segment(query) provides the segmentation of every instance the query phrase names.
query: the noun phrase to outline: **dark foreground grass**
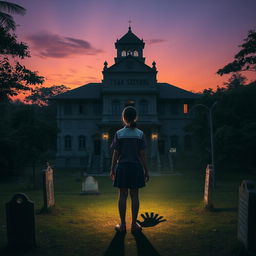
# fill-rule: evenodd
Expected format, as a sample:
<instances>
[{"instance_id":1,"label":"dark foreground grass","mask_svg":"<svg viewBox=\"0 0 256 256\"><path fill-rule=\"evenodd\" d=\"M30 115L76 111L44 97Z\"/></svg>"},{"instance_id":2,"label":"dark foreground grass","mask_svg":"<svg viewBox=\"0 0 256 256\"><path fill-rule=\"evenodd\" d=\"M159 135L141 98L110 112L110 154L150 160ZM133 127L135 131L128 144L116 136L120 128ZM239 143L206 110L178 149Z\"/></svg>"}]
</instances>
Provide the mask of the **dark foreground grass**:
<instances>
[{"instance_id":1,"label":"dark foreground grass","mask_svg":"<svg viewBox=\"0 0 256 256\"><path fill-rule=\"evenodd\" d=\"M170 256L195 256L199 255L206 256L231 256L241 255L241 247L237 241L237 213L238 187L243 179L255 179L255 175L226 173L218 177L218 185L214 195L214 202L215 210L211 212L203 211L202 206L204 172L189 171L176 176L168 176L152 177L146 188L142 189L140 193L141 204L139 213L148 212L154 212L164 216L168 220L154 227L144 229L142 235L136 239L128 232L124 239L124 247L125 255L130 256L137 255L137 247L142 251L142 255L155 255ZM83 196L79 195L81 185L78 180L79 172L56 171L55 176L56 206L50 214L36 214L36 222L37 248L29 252L18 252L13 255L36 255L79 256L91 256L104 255L106 251L111 255L123 256L118 250L122 247L122 239L113 239L115 235L114 226L119 222L117 208L117 191L112 186L108 177L96 177L99 183L100 195ZM6 237L6 227L4 209L4 203L10 200L15 192L25 192L35 203L37 213L43 205L42 190L32 191L26 189L26 184L21 181L0 183L0 241L1 255L7 255L11 253L3 250L7 242ZM130 227L130 201L128 201L127 223ZM148 254L148 250L154 250L155 254ZM111 254L114 246L115 254Z\"/></svg>"}]
</instances>

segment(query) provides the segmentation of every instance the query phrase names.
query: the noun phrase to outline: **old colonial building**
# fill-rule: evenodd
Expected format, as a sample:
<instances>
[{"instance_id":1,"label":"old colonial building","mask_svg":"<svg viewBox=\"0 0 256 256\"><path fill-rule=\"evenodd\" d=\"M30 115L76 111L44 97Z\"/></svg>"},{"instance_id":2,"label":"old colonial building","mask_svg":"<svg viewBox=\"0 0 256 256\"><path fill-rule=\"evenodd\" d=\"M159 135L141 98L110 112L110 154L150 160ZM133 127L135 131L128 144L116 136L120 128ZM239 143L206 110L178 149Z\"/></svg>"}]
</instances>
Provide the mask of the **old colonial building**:
<instances>
[{"instance_id":1,"label":"old colonial building","mask_svg":"<svg viewBox=\"0 0 256 256\"><path fill-rule=\"evenodd\" d=\"M190 134L184 130L190 119L188 110L198 96L195 94L167 83L157 83L157 69L155 61L151 66L146 64L143 52L145 42L137 37L129 27L128 32L115 43L116 52L115 63L110 67L106 61L103 68L103 78L101 83L90 83L59 95L54 98L58 106L57 119L59 130L57 145L56 165L60 167L78 167L87 168L87 171L96 172L109 171L111 152L109 146L116 130L122 128L121 113L124 107L128 105L135 106L139 114L138 127L144 131L147 141L147 153L151 167L151 171L170 171L173 163L172 155L176 157L192 151L193 143ZM175 152L176 153L170 153L170 148Z\"/></svg>"}]
</instances>

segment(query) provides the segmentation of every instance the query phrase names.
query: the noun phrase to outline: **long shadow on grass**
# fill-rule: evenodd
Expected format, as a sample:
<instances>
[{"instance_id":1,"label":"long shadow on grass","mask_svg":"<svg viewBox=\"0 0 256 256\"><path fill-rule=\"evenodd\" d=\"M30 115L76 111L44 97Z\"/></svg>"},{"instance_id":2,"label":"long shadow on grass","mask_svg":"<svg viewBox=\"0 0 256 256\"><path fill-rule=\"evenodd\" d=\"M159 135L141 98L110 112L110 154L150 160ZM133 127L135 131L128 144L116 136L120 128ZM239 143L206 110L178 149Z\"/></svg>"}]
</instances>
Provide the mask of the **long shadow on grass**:
<instances>
[{"instance_id":1,"label":"long shadow on grass","mask_svg":"<svg viewBox=\"0 0 256 256\"><path fill-rule=\"evenodd\" d=\"M160 256L160 255L156 250L151 243L143 233L144 232L139 231L138 232L134 232L133 235L135 239L136 243L138 256Z\"/></svg>"},{"instance_id":2,"label":"long shadow on grass","mask_svg":"<svg viewBox=\"0 0 256 256\"><path fill-rule=\"evenodd\" d=\"M116 232L116 233L111 242L109 246L104 254L104 256L123 256L125 255L125 251L124 242L125 236L126 234L122 232Z\"/></svg>"},{"instance_id":3,"label":"long shadow on grass","mask_svg":"<svg viewBox=\"0 0 256 256\"><path fill-rule=\"evenodd\" d=\"M236 207L232 207L234 208L215 208L214 207L213 212L234 212L238 211L238 208Z\"/></svg>"}]
</instances>

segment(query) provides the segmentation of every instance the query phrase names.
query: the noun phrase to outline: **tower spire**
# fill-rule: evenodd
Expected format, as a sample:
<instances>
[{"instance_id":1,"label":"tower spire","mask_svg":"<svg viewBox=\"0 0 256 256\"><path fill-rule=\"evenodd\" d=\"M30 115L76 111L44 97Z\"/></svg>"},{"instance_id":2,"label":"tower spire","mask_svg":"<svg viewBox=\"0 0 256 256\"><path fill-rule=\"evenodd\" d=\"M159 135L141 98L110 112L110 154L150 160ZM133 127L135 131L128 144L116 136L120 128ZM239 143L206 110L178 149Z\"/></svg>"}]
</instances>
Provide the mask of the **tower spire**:
<instances>
[{"instance_id":1,"label":"tower spire","mask_svg":"<svg viewBox=\"0 0 256 256\"><path fill-rule=\"evenodd\" d=\"M132 21L130 20L127 22L129 23L128 30L131 31L131 25Z\"/></svg>"}]
</instances>

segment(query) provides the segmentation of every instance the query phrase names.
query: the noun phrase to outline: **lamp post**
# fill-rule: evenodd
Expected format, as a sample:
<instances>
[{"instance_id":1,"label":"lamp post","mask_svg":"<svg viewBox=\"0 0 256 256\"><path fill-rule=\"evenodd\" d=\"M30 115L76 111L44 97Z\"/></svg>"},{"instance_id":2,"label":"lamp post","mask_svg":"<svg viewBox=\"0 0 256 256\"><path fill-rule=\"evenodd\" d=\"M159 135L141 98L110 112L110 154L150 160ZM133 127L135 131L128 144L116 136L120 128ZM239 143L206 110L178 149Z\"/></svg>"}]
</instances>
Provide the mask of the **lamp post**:
<instances>
[{"instance_id":1,"label":"lamp post","mask_svg":"<svg viewBox=\"0 0 256 256\"><path fill-rule=\"evenodd\" d=\"M209 107L203 104L197 104L192 107L190 111L191 113L192 109L193 109L197 107L202 107L206 109L207 109L209 117L210 136L211 150L211 162L212 162L213 184L214 188L216 184L215 178L215 174L214 155L214 148L213 131L213 113L212 115L213 110L217 103L217 101L216 101L211 105L213 106Z\"/></svg>"}]
</instances>

